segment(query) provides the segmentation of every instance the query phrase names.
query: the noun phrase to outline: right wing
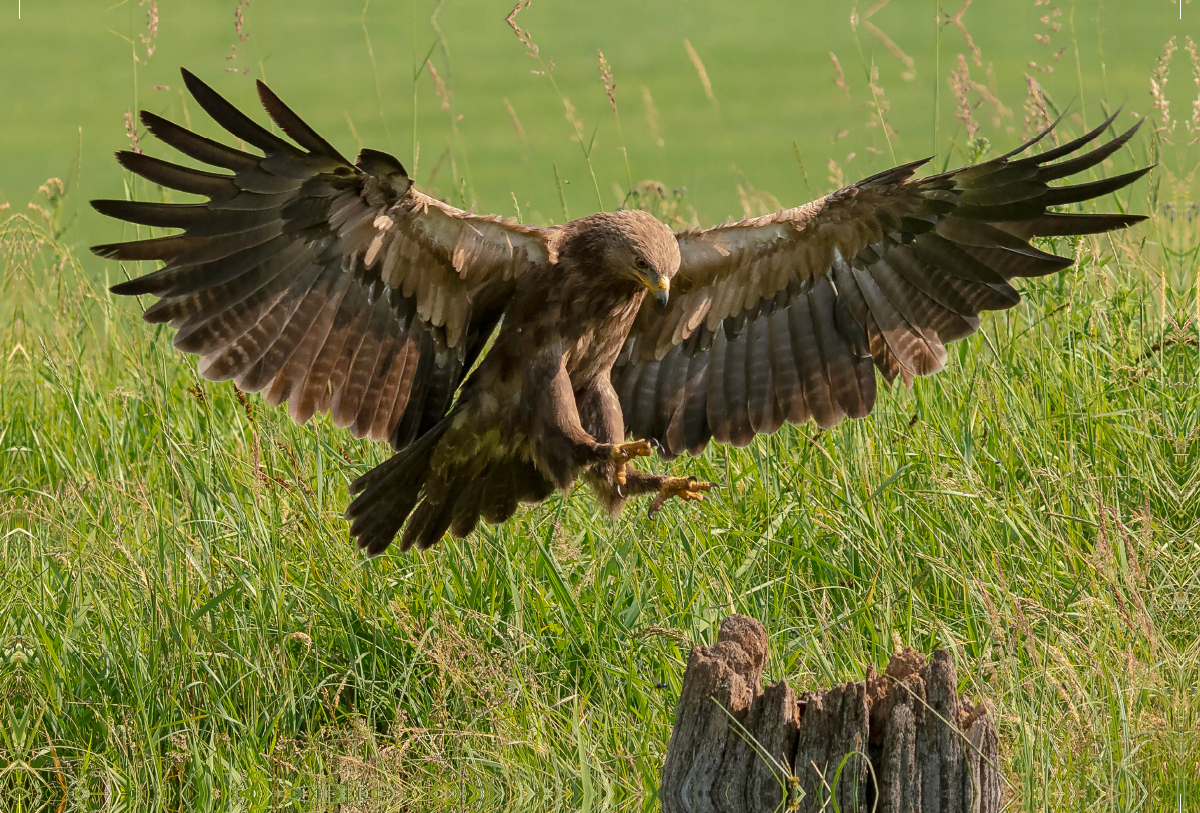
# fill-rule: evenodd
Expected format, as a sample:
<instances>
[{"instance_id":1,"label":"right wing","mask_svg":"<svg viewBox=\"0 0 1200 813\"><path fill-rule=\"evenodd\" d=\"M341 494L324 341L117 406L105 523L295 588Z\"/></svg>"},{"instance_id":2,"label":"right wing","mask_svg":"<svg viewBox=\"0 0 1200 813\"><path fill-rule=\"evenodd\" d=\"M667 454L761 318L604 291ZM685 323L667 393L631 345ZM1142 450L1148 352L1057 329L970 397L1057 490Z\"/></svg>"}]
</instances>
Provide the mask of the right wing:
<instances>
[{"instance_id":1,"label":"right wing","mask_svg":"<svg viewBox=\"0 0 1200 813\"><path fill-rule=\"evenodd\" d=\"M99 256L127 261L162 260L164 268L113 287L114 294L160 296L143 316L150 323L170 322L177 329L174 346L200 356L199 373L211 380L233 379L244 391L262 391L272 405L288 400L292 417L303 424L317 411L330 411L335 424L401 449L444 416L461 381L485 345L522 274L548 263L550 250L542 230L493 217L473 215L417 192L401 164L389 154L364 149L352 165L259 81L259 96L270 117L302 150L255 123L185 69L184 82L203 109L234 136L264 152L262 157L224 146L143 110L140 118L153 134L186 155L233 174L199 171L128 151L116 155L124 167L158 185L208 197L204 203L170 204L112 200L92 201L99 212L136 224L184 230L182 234L93 247Z\"/></svg>"},{"instance_id":2,"label":"right wing","mask_svg":"<svg viewBox=\"0 0 1200 813\"><path fill-rule=\"evenodd\" d=\"M1029 243L1029 237L1100 233L1136 224L1143 216L1052 211L1051 207L1086 201L1121 189L1147 173L1146 169L1083 183L1072 177L1099 164L1128 141L1138 127L1071 159L1057 160L1087 146L1111 125L1116 114L1093 131L1040 154L1020 155L1048 134L1047 130L1018 149L980 164L924 178L913 177L922 161L893 168L800 207L705 230L677 233L682 260L665 313L644 302L612 374L630 435L658 440L664 457L701 453L711 438L743 447L757 434L774 432L785 422L832 427L848 416L863 417L873 409L876 393L875 366L888 382L937 373L948 359L944 344L975 332L981 312L1012 307L1021 299L1009 280L1047 275L1070 266L1073 260L1044 252ZM1052 182L1069 177L1074 183L1052 187Z\"/></svg>"}]
</instances>

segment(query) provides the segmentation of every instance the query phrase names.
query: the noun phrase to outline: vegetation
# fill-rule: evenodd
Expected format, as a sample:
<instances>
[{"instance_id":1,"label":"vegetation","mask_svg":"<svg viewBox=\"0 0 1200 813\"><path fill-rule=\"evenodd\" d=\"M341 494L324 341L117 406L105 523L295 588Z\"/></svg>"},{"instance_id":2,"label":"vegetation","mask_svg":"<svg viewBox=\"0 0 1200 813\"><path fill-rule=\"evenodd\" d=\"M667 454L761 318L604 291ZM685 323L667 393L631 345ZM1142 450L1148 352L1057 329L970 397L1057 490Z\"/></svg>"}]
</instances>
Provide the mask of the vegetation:
<instances>
[{"instance_id":1,"label":"vegetation","mask_svg":"<svg viewBox=\"0 0 1200 813\"><path fill-rule=\"evenodd\" d=\"M202 54L261 75L306 116L310 98L341 98L311 117L350 152L349 128L409 159L399 121L426 139L418 177L445 196L545 221L627 202L685 223L790 203L928 149L953 165L1016 145L1028 128L1056 115L1058 98L1083 93L1062 124L1064 133L1095 123L1103 99L1121 97L1097 84L1088 60L1104 65L1104 83L1125 87L1132 109L1153 121L1105 173L1158 162L1150 184L1100 206L1145 211L1152 219L1134 232L1049 246L1080 264L1062 275L1025 284L1021 306L986 319L978 336L953 346L945 373L882 394L872 417L824 431L790 426L741 450L718 447L668 466L721 483L720 497L703 507L672 505L653 522L638 510L609 523L582 491L423 554L362 560L347 541L346 483L387 452L353 439L324 419L294 427L283 412L226 385L205 383L159 328L105 292L117 275L136 271L102 263L78 250L100 227L83 218L80 200L120 192L113 162L90 155L86 140L65 181L0 212L4 301L0 302L0 798L10 810L363 809L492 804L543 810L651 809L689 646L708 641L731 611L763 619L772 637L770 679L786 676L794 687L858 679L899 645L952 649L958 661L962 693L994 702L1013 810L1188 811L1200 807L1200 106L1181 96L1171 109L1165 88L1190 88L1196 47L1182 36L1164 50L1174 9L1158 27L1120 28L1117 11L1062 7L1041 0L1020 11L949 8L935 30L931 5L862 10L813 3L814 32L836 15L836 62L814 45L798 58L821 80L798 81L780 71L740 98L722 91L748 39L717 48L714 27L753 25L770 53L782 36L754 12L748 24L724 8L676 9L687 28L668 35L677 55L648 98L624 87L622 70L654 70L639 54L659 47L613 20L570 34L566 11L536 6L515 17L525 42L491 15L515 55L514 123L457 87L490 72L485 50L445 45L485 23L457 9L365 12L331 24L330 53L250 57L259 5L237 4L240 29L188 43L163 11L162 42L145 26L151 4L123 4L138 61L135 86L148 99L157 74ZM374 14L414 31L412 110L391 105L397 34ZM357 81L304 83L353 52ZM618 85L611 111L590 38L599 38ZM75 132L39 166L43 176L69 164ZM515 144L513 161L486 144L493 130ZM107 138L124 139L101 88ZM773 104L799 105L792 120L766 112ZM379 96L372 87L368 37L377 61ZM124 180L130 196L165 193ZM569 66L587 58L590 75L573 77Z\"/></svg>"}]
</instances>

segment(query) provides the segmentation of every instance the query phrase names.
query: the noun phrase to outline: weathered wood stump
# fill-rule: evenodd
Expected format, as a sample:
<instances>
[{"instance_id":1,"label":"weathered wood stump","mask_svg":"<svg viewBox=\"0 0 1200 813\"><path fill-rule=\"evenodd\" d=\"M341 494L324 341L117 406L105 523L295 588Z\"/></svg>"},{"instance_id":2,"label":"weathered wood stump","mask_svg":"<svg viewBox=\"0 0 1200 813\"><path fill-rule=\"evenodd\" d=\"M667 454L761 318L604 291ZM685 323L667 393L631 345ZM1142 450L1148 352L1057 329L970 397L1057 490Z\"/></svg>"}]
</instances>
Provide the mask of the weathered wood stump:
<instances>
[{"instance_id":1,"label":"weathered wood stump","mask_svg":"<svg viewBox=\"0 0 1200 813\"><path fill-rule=\"evenodd\" d=\"M762 623L737 614L723 622L716 645L691 649L661 782L660 796L664 813L767 813L771 811L829 811L833 800L842 813L874 810L878 813L999 813L1002 800L997 732L986 701L974 706L958 698L954 659L941 649L929 660L909 648L895 654L882 676L869 668L866 681L796 695L784 680L763 689L760 683L769 643Z\"/></svg>"}]
</instances>

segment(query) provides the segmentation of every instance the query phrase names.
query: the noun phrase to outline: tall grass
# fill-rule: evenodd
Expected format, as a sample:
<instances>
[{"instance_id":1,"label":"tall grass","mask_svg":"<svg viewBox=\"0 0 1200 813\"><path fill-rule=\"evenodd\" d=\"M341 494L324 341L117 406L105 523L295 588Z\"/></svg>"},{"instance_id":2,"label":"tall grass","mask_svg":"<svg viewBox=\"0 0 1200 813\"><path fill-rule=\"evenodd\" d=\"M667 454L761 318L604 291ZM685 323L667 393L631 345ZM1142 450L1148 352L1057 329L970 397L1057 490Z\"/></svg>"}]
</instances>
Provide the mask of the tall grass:
<instances>
[{"instance_id":1,"label":"tall grass","mask_svg":"<svg viewBox=\"0 0 1200 813\"><path fill-rule=\"evenodd\" d=\"M991 698L1000 724L1007 790L1013 810L1181 811L1200 807L1200 547L1200 408L1196 272L1200 243L1192 125L1158 104L1153 130L1122 162L1160 161L1147 199L1105 199L1100 208L1144 208L1152 219L1134 232L1047 245L1080 261L1071 272L1025 284L1021 306L985 319L979 335L953 346L945 373L881 395L875 414L827 432L791 426L742 450L719 447L664 467L721 483L721 497L702 508L673 506L652 522L636 510L611 523L578 491L425 554L360 559L341 519L348 481L386 454L319 419L306 428L228 385L206 383L170 344L170 330L147 326L105 291L121 268L79 259L67 248L62 217L72 184L48 184L35 209L3 210L4 299L0 312L0 797L11 810L430 808L459 805L572 810L651 809L687 651L736 610L764 620L772 637L768 675L806 686L858 679L899 645L954 651L964 695ZM969 78L969 49L945 89L962 115L946 142L958 164L1017 142L1017 112L992 124L991 85ZM888 71L865 57L864 120L880 122L868 141L886 164ZM667 219L692 221L685 197L646 183L621 192ZM1031 80L1027 106L1031 120L1059 109ZM767 203L747 180L742 199L748 212ZM1063 137L1083 126L1067 117Z\"/></svg>"}]
</instances>

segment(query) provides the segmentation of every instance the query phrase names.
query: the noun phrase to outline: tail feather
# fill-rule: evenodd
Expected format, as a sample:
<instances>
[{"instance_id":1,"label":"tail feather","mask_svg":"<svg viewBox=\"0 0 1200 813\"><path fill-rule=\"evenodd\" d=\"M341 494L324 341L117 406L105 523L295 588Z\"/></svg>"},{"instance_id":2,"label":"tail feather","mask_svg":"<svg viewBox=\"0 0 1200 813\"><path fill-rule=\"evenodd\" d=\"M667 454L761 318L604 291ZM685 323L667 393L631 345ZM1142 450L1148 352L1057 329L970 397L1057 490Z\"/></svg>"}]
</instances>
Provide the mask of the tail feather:
<instances>
[{"instance_id":1,"label":"tail feather","mask_svg":"<svg viewBox=\"0 0 1200 813\"><path fill-rule=\"evenodd\" d=\"M345 518L351 521L350 535L356 537L357 545L373 557L383 552L390 544L416 506L424 487L433 453L449 425L448 416L414 442L350 484L350 493L357 496L345 511Z\"/></svg>"},{"instance_id":2,"label":"tail feather","mask_svg":"<svg viewBox=\"0 0 1200 813\"><path fill-rule=\"evenodd\" d=\"M483 518L490 524L498 524L505 521L515 513L519 500L511 472L505 461L500 461L492 466L486 478L481 485L481 500L480 511Z\"/></svg>"},{"instance_id":3,"label":"tail feather","mask_svg":"<svg viewBox=\"0 0 1200 813\"><path fill-rule=\"evenodd\" d=\"M457 538L464 538L472 532L479 522L482 497L482 489L476 485L463 489L454 502L450 530L451 534Z\"/></svg>"},{"instance_id":4,"label":"tail feather","mask_svg":"<svg viewBox=\"0 0 1200 813\"><path fill-rule=\"evenodd\" d=\"M463 538L473 531L481 517L492 523L505 521L515 513L520 503L540 503L554 492L554 484L530 462L519 458L507 457L486 463L475 459L462 464L452 471L440 473L433 487L427 487L419 504L412 513L401 537L400 548L405 551L413 547L423 550L437 543L449 531L455 538Z\"/></svg>"},{"instance_id":5,"label":"tail feather","mask_svg":"<svg viewBox=\"0 0 1200 813\"><path fill-rule=\"evenodd\" d=\"M462 492L470 487L470 477L459 475L444 488L439 488L436 494L427 491L424 499L412 514L401 538L400 547L402 551L409 551L414 545L420 550L427 549L439 541L450 527L453 519L456 500Z\"/></svg>"}]
</instances>

